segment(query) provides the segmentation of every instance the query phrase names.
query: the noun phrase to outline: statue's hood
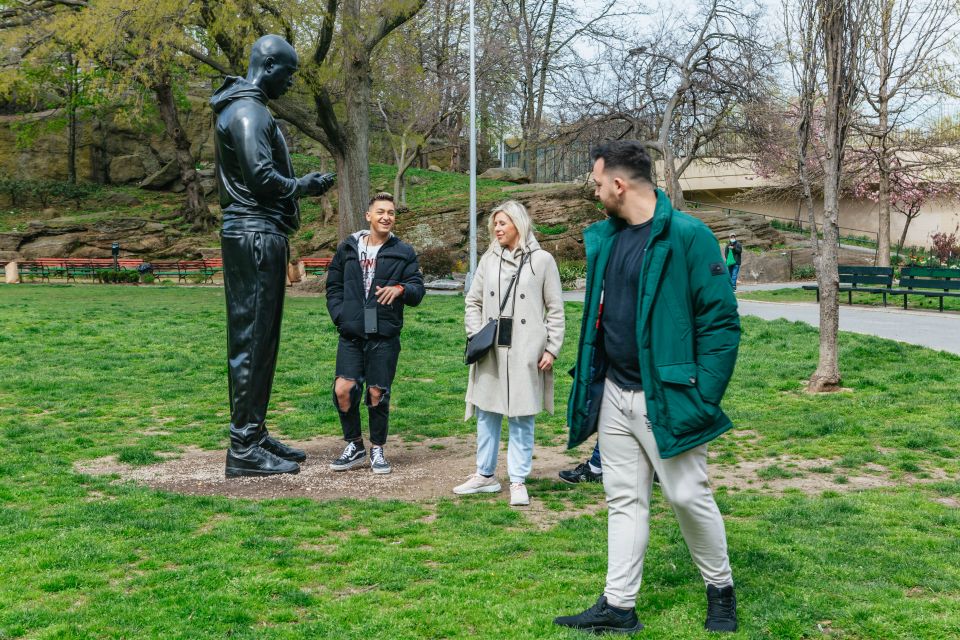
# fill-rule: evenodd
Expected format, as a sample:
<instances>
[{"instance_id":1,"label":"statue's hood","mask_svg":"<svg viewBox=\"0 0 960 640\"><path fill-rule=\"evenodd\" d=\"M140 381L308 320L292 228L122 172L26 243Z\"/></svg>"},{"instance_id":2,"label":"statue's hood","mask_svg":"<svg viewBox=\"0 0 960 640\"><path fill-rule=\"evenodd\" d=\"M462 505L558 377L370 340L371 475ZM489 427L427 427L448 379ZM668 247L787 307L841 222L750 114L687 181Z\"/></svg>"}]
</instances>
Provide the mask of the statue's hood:
<instances>
[{"instance_id":1,"label":"statue's hood","mask_svg":"<svg viewBox=\"0 0 960 640\"><path fill-rule=\"evenodd\" d=\"M257 100L264 104L267 104L267 96L259 87L249 82L244 77L228 76L225 80L224 84L214 93L210 100L210 103L215 113L220 113L229 104L237 99L246 98L252 98Z\"/></svg>"}]
</instances>

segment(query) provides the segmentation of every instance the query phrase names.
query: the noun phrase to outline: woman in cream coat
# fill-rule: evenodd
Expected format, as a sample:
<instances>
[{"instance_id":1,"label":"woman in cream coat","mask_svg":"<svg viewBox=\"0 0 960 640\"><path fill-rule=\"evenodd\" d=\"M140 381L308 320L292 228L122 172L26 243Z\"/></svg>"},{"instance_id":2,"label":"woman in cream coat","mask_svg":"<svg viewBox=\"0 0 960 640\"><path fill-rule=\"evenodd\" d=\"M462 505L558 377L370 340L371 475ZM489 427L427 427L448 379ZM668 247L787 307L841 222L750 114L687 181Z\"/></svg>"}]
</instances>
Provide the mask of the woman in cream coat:
<instances>
[{"instance_id":1,"label":"woman in cream coat","mask_svg":"<svg viewBox=\"0 0 960 640\"><path fill-rule=\"evenodd\" d=\"M511 485L511 505L529 505L525 481L531 470L534 439L534 417L543 410L554 413L553 365L563 341L565 324L560 276L554 258L536 242L527 210L517 201L507 201L493 210L488 226L492 242L480 261L465 302L465 328L468 336L476 333L492 318L497 318L511 280L523 263L503 311L503 317L513 319L511 346L495 345L481 360L470 366L466 403L466 420L476 413L478 434L477 472L453 490L458 494L489 493L500 491L501 487L495 476L502 420L507 417L509 434L507 462Z\"/></svg>"}]
</instances>

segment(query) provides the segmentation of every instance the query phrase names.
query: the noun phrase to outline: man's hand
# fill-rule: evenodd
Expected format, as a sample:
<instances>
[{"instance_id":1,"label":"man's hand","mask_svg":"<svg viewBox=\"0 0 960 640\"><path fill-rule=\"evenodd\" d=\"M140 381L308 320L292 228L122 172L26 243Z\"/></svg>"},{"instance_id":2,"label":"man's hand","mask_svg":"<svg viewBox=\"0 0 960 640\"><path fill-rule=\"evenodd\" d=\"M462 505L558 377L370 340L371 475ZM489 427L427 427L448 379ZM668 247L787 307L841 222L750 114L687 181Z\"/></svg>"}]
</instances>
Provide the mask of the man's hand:
<instances>
[{"instance_id":1,"label":"man's hand","mask_svg":"<svg viewBox=\"0 0 960 640\"><path fill-rule=\"evenodd\" d=\"M538 368L542 371L546 371L551 370L555 359L554 355L548 351L545 351L542 356L538 364Z\"/></svg>"},{"instance_id":2,"label":"man's hand","mask_svg":"<svg viewBox=\"0 0 960 640\"><path fill-rule=\"evenodd\" d=\"M312 196L318 196L323 194L329 190L334 185L336 178L336 173L325 173L313 172L302 177L298 180L302 192Z\"/></svg>"},{"instance_id":3,"label":"man's hand","mask_svg":"<svg viewBox=\"0 0 960 640\"><path fill-rule=\"evenodd\" d=\"M400 285L391 285L393 286L381 287L376 287L376 296L379 304L388 305L392 303L403 294L403 287Z\"/></svg>"}]
</instances>

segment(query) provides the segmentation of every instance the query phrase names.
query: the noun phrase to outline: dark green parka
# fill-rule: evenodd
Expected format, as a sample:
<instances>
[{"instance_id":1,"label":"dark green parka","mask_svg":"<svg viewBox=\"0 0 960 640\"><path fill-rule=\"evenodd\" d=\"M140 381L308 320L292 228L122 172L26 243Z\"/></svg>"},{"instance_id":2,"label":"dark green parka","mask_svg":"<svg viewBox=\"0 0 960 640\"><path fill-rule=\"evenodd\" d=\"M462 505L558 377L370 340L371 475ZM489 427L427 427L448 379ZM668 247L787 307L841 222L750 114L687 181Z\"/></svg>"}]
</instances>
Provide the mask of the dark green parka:
<instances>
[{"instance_id":1,"label":"dark green parka","mask_svg":"<svg viewBox=\"0 0 960 640\"><path fill-rule=\"evenodd\" d=\"M708 227L696 218L674 210L665 194L657 189L657 202L639 284L636 333L642 382L647 402L647 411L662 458L668 458L710 441L733 426L719 406L735 365L741 333L737 305L717 241ZM605 268L619 228L614 221L608 220L591 225L584 233L587 262L587 284L577 362L571 373L574 379L568 406L569 447L575 447L596 431L606 370L602 330L597 325Z\"/></svg>"}]
</instances>

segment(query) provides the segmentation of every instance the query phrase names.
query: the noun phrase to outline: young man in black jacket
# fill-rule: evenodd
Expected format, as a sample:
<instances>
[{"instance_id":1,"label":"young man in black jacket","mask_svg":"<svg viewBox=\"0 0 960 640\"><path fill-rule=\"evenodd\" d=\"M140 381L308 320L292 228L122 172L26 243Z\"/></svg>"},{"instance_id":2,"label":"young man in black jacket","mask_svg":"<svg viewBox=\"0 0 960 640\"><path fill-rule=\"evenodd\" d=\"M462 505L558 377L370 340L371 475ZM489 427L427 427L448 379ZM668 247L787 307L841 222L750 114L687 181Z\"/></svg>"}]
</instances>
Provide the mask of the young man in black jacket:
<instances>
[{"instance_id":1,"label":"young man in black jacket","mask_svg":"<svg viewBox=\"0 0 960 640\"><path fill-rule=\"evenodd\" d=\"M364 463L366 456L361 430L359 407L362 387L365 383L371 446L370 462L373 473L388 474L393 470L383 454L388 432L390 390L395 375L400 348L399 336L403 322L404 305L417 306L425 294L422 277L415 250L392 234L396 214L392 195L380 192L371 199L366 215L371 227L353 234L341 243L329 267L327 283L327 305L330 315L340 334L336 364L333 394L347 445L341 456L330 464L334 471L345 471Z\"/></svg>"}]
</instances>

